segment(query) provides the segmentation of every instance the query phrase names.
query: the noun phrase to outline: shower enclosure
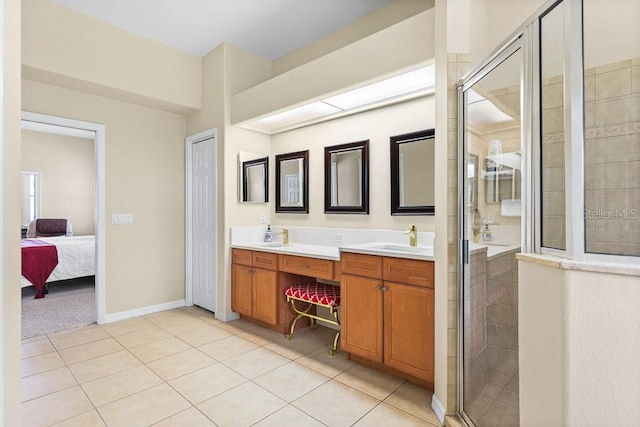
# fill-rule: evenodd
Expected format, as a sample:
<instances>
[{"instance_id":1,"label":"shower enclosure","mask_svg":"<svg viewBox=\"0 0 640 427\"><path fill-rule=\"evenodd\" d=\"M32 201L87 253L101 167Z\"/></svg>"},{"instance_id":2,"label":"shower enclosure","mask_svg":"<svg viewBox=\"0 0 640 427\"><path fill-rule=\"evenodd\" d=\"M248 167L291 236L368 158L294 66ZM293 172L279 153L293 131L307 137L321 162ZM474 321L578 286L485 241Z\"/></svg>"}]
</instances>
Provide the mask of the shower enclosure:
<instances>
[{"instance_id":1,"label":"shower enclosure","mask_svg":"<svg viewBox=\"0 0 640 427\"><path fill-rule=\"evenodd\" d=\"M521 250L522 144L521 106L523 50L518 40L507 48L479 74L463 86L461 93L463 143L460 155L463 164L460 191L461 206L464 211L461 233L465 242L467 262L462 265L461 276L463 280L458 301L463 301L460 320L462 356L461 366L463 385L461 389L467 420L479 426L517 426L519 422L518 395L518 274L515 254Z\"/></svg>"},{"instance_id":2,"label":"shower enclosure","mask_svg":"<svg viewBox=\"0 0 640 427\"><path fill-rule=\"evenodd\" d=\"M459 219L458 324L458 411L467 424L479 426L519 426L518 307L527 303L518 299L518 252L547 254L582 261L636 263L640 252L640 32L636 19L640 14L640 1L563 0L548 2L482 64L463 78L458 87L458 215Z\"/></svg>"}]
</instances>

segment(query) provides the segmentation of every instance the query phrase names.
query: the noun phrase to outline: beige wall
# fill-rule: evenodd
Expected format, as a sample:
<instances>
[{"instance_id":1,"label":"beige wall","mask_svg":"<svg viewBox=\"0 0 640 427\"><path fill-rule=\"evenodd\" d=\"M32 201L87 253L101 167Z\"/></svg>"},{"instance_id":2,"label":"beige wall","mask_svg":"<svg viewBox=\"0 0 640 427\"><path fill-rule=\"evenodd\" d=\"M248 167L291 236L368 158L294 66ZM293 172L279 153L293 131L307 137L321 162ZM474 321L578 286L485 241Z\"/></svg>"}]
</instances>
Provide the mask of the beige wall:
<instances>
[{"instance_id":1,"label":"beige wall","mask_svg":"<svg viewBox=\"0 0 640 427\"><path fill-rule=\"evenodd\" d=\"M40 172L40 218L65 218L71 221L73 228L74 235L95 235L94 214L95 160L94 155L94 141L90 139L22 130L22 170L27 171Z\"/></svg>"},{"instance_id":2,"label":"beige wall","mask_svg":"<svg viewBox=\"0 0 640 427\"><path fill-rule=\"evenodd\" d=\"M305 64L234 95L231 101L231 123L238 124L256 119L262 116L294 107L359 86L366 83L377 81L381 78L407 71L433 62L434 54L433 10L427 10L374 34Z\"/></svg>"},{"instance_id":3,"label":"beige wall","mask_svg":"<svg viewBox=\"0 0 640 427\"><path fill-rule=\"evenodd\" d=\"M273 76L281 74L324 55L346 46L354 42L391 26L419 13L434 7L434 0L394 0L349 24L334 31L318 40L290 53L284 55L273 61Z\"/></svg>"},{"instance_id":4,"label":"beige wall","mask_svg":"<svg viewBox=\"0 0 640 427\"><path fill-rule=\"evenodd\" d=\"M309 149L309 214L273 214L272 225L362 228L404 230L415 223L420 231L434 231L434 216L391 216L390 212L389 137L434 128L435 124L434 109L435 101L433 96L423 98L366 112L278 134L272 137L272 165L275 155ZM324 147L365 140L369 140L370 215L324 214ZM271 194L275 194L275 168L272 169ZM255 220L249 225L259 225Z\"/></svg>"},{"instance_id":5,"label":"beige wall","mask_svg":"<svg viewBox=\"0 0 640 427\"><path fill-rule=\"evenodd\" d=\"M24 77L96 94L174 111L187 112L201 107L201 59L115 27L60 5L50 0L27 0L22 2L23 12L23 28L22 32Z\"/></svg>"},{"instance_id":6,"label":"beige wall","mask_svg":"<svg viewBox=\"0 0 640 427\"><path fill-rule=\"evenodd\" d=\"M184 116L126 103L27 80L23 80L23 108L28 111L105 124L106 130L106 220L114 213L132 213L135 221L130 225L106 225L106 280L105 285L107 314L184 299L184 139L186 132L186 120Z\"/></svg>"},{"instance_id":7,"label":"beige wall","mask_svg":"<svg viewBox=\"0 0 640 427\"><path fill-rule=\"evenodd\" d=\"M522 427L545 425L553 426L637 425L640 418L640 366L637 361L640 344L636 331L640 328L640 318L637 314L637 302L640 298L640 276L619 275L566 269L521 261L519 277L520 324L520 400L521 422Z\"/></svg>"},{"instance_id":8,"label":"beige wall","mask_svg":"<svg viewBox=\"0 0 640 427\"><path fill-rule=\"evenodd\" d=\"M16 230L20 227L21 183L20 164L20 55L20 0L1 0L0 4L2 21L0 25L0 39L2 46L0 95L2 98L0 140L0 173L1 199L0 268L3 283L0 299L0 314L1 318L0 343L2 350L0 357L2 389L0 396L0 424L7 426L20 426L20 420L20 310L20 237Z\"/></svg>"}]
</instances>

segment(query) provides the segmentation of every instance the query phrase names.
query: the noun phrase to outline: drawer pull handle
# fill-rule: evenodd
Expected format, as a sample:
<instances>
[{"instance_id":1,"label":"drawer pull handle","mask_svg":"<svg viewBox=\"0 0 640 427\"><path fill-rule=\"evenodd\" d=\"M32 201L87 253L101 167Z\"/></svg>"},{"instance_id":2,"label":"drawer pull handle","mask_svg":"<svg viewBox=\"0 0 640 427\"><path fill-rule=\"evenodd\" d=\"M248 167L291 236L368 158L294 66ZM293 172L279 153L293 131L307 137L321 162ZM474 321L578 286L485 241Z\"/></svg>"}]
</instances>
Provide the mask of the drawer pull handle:
<instances>
[{"instance_id":1,"label":"drawer pull handle","mask_svg":"<svg viewBox=\"0 0 640 427\"><path fill-rule=\"evenodd\" d=\"M308 267L309 269L309 265L302 265L299 267L307 269Z\"/></svg>"}]
</instances>

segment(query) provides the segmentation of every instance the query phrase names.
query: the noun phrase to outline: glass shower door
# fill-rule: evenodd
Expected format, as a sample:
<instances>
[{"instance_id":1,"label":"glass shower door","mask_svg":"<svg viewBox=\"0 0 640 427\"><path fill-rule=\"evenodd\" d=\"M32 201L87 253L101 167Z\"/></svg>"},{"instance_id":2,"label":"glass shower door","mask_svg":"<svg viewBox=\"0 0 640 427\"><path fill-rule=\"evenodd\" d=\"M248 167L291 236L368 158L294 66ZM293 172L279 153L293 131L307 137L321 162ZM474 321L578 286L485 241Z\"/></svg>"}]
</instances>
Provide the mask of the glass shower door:
<instances>
[{"instance_id":1,"label":"glass shower door","mask_svg":"<svg viewBox=\"0 0 640 427\"><path fill-rule=\"evenodd\" d=\"M523 52L517 42L461 87L463 142L461 152L459 186L461 241L463 257L459 277L459 301L463 302L459 318L459 366L461 374L459 396L461 414L469 424L480 426L519 426L518 362L518 267L515 255L521 249L522 139L521 110Z\"/></svg>"}]
</instances>

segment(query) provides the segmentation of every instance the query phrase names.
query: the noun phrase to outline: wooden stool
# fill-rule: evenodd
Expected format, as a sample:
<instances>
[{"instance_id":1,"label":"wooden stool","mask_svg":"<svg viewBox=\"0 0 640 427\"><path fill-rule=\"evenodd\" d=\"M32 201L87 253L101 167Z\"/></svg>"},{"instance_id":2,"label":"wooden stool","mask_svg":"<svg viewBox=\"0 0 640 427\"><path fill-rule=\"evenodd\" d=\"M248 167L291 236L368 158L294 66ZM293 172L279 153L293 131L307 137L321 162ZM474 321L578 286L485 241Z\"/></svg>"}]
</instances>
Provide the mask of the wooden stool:
<instances>
[{"instance_id":1,"label":"wooden stool","mask_svg":"<svg viewBox=\"0 0 640 427\"><path fill-rule=\"evenodd\" d=\"M293 321L290 329L290 333L285 335L289 341L294 333L296 322L303 317L308 317L310 320L310 325L313 329L317 327L316 320L322 321L339 326L340 326L337 310L340 304L340 287L321 283L307 283L289 286L285 291L287 298L287 302L291 302L292 309L298 314ZM327 319L319 317L309 312L313 306L320 306L328 308L335 320ZM341 332L338 330L334 339L333 347L329 352L330 356L333 356L337 350L338 340ZM300 301L308 304L305 310L300 310L295 306L295 301Z\"/></svg>"}]
</instances>

